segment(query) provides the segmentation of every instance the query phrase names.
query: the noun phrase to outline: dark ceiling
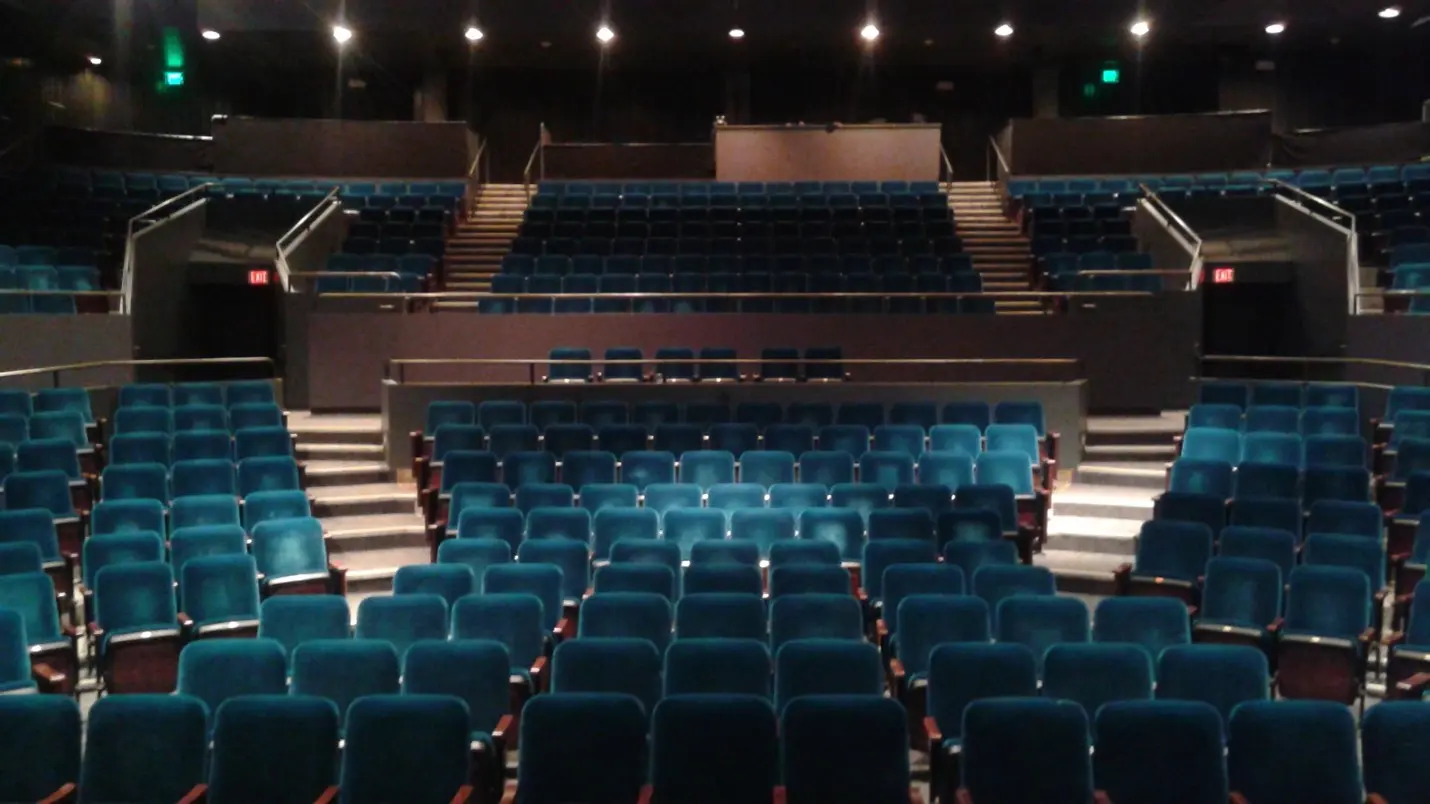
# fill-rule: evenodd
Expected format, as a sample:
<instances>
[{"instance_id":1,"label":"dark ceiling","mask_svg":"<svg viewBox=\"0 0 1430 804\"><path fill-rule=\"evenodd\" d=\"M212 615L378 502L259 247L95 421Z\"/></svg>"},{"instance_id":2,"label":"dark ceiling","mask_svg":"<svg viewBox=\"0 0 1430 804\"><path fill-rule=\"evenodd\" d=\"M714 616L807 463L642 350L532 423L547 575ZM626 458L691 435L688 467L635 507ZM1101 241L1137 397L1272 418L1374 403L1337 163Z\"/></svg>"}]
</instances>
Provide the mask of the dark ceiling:
<instances>
[{"instance_id":1,"label":"dark ceiling","mask_svg":"<svg viewBox=\"0 0 1430 804\"><path fill-rule=\"evenodd\" d=\"M474 51L483 64L523 66L589 64L598 51L593 32L606 19L618 34L610 53L623 60L719 60L780 57L809 60L858 48L857 30L872 16L884 33L875 47L881 58L932 64L971 64L987 59L1031 61L1134 50L1138 47L1126 28L1138 16L1150 20L1154 31L1141 46L1150 51L1232 48L1250 52L1356 44L1373 47L1382 40L1408 38L1430 29L1414 23L1430 10L1430 0L1405 1L1400 19L1385 22L1375 14L1384 0L285 0L283 0L0 0L0 57L23 56L56 66L78 62L89 52L111 57L125 47L138 51L154 46L161 28L175 26L198 48L261 61L303 59L305 53L333 46L326 33L340 14L358 34L352 46L396 69L434 60L465 64L469 54L461 31L475 21L487 35ZM204 27L222 32L222 41L205 46L196 35ZM1274 39L1262 30L1269 21L1286 21L1288 32ZM991 30L1004 21L1016 27L1015 36L1001 41ZM726 35L733 25L748 32L738 44Z\"/></svg>"}]
</instances>

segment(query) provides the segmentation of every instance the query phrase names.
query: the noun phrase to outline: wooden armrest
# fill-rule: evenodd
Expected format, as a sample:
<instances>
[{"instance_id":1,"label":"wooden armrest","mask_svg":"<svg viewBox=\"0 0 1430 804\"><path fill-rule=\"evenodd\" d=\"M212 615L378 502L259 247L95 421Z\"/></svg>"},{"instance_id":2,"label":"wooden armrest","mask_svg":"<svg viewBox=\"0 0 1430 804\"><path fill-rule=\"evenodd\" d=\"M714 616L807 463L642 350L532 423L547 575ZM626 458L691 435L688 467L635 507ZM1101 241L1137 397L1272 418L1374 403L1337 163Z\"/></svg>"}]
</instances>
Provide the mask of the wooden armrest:
<instances>
[{"instance_id":1,"label":"wooden armrest","mask_svg":"<svg viewBox=\"0 0 1430 804\"><path fill-rule=\"evenodd\" d=\"M177 804L200 804L206 800L207 784L196 784Z\"/></svg>"},{"instance_id":2,"label":"wooden armrest","mask_svg":"<svg viewBox=\"0 0 1430 804\"><path fill-rule=\"evenodd\" d=\"M876 620L875 627L876 636L878 644L882 646L887 642L889 634L887 622L881 617Z\"/></svg>"},{"instance_id":3,"label":"wooden armrest","mask_svg":"<svg viewBox=\"0 0 1430 804\"><path fill-rule=\"evenodd\" d=\"M61 804L74 801L77 791L77 785L74 783L66 783L54 792L40 801L39 804Z\"/></svg>"},{"instance_id":4,"label":"wooden armrest","mask_svg":"<svg viewBox=\"0 0 1430 804\"><path fill-rule=\"evenodd\" d=\"M1392 632L1384 637L1381 643L1387 647L1392 647L1404 643L1406 636L1403 632Z\"/></svg>"},{"instance_id":5,"label":"wooden armrest","mask_svg":"<svg viewBox=\"0 0 1430 804\"><path fill-rule=\"evenodd\" d=\"M1388 804L1387 800L1380 794L1376 793L1369 793L1366 800L1367 804Z\"/></svg>"},{"instance_id":6,"label":"wooden armrest","mask_svg":"<svg viewBox=\"0 0 1430 804\"><path fill-rule=\"evenodd\" d=\"M91 622L86 625L86 630L90 637L98 639L102 637L104 633L104 629L96 622Z\"/></svg>"},{"instance_id":7,"label":"wooden armrest","mask_svg":"<svg viewBox=\"0 0 1430 804\"><path fill-rule=\"evenodd\" d=\"M897 683L901 684L906 676L906 671L900 659L894 658L890 660L890 671Z\"/></svg>"},{"instance_id":8,"label":"wooden armrest","mask_svg":"<svg viewBox=\"0 0 1430 804\"><path fill-rule=\"evenodd\" d=\"M337 800L339 789L337 786L328 786L314 804L331 804Z\"/></svg>"},{"instance_id":9,"label":"wooden armrest","mask_svg":"<svg viewBox=\"0 0 1430 804\"><path fill-rule=\"evenodd\" d=\"M572 637L574 632L569 618L561 618L552 632L560 639L568 639Z\"/></svg>"},{"instance_id":10,"label":"wooden armrest","mask_svg":"<svg viewBox=\"0 0 1430 804\"><path fill-rule=\"evenodd\" d=\"M1400 681L1396 684L1397 697L1404 699L1413 699L1422 697L1428 687L1430 689L1430 673L1417 673L1408 678Z\"/></svg>"},{"instance_id":11,"label":"wooden armrest","mask_svg":"<svg viewBox=\"0 0 1430 804\"><path fill-rule=\"evenodd\" d=\"M1273 635L1278 634L1281 629L1284 625L1284 619L1279 617L1266 627L1266 630L1269 635Z\"/></svg>"},{"instance_id":12,"label":"wooden armrest","mask_svg":"<svg viewBox=\"0 0 1430 804\"><path fill-rule=\"evenodd\" d=\"M1199 611L1199 607L1194 605L1187 605L1186 608L1190 619L1195 619Z\"/></svg>"},{"instance_id":13,"label":"wooden armrest","mask_svg":"<svg viewBox=\"0 0 1430 804\"><path fill-rule=\"evenodd\" d=\"M858 589L856 592L856 596L861 603L868 604L868 597L867 592L863 589Z\"/></svg>"},{"instance_id":14,"label":"wooden armrest","mask_svg":"<svg viewBox=\"0 0 1430 804\"><path fill-rule=\"evenodd\" d=\"M641 788L638 801L638 804L650 804L653 800L653 786L649 784L645 784Z\"/></svg>"},{"instance_id":15,"label":"wooden armrest","mask_svg":"<svg viewBox=\"0 0 1430 804\"><path fill-rule=\"evenodd\" d=\"M1375 642L1376 632L1374 626L1372 626L1367 628L1360 634L1358 638L1362 646L1367 646Z\"/></svg>"},{"instance_id":16,"label":"wooden armrest","mask_svg":"<svg viewBox=\"0 0 1430 804\"><path fill-rule=\"evenodd\" d=\"M959 788L956 792L955 796L956 804L973 804L973 800L969 791L964 788Z\"/></svg>"},{"instance_id":17,"label":"wooden armrest","mask_svg":"<svg viewBox=\"0 0 1430 804\"><path fill-rule=\"evenodd\" d=\"M61 623L61 633L73 642L79 638L81 632L74 625Z\"/></svg>"},{"instance_id":18,"label":"wooden armrest","mask_svg":"<svg viewBox=\"0 0 1430 804\"><path fill-rule=\"evenodd\" d=\"M787 797L787 789L783 786L776 786L772 793L772 804L785 804Z\"/></svg>"},{"instance_id":19,"label":"wooden armrest","mask_svg":"<svg viewBox=\"0 0 1430 804\"><path fill-rule=\"evenodd\" d=\"M1133 567L1132 563L1123 563L1116 568L1113 572L1113 578L1115 593L1118 596L1126 596L1130 590L1130 577Z\"/></svg>"},{"instance_id":20,"label":"wooden armrest","mask_svg":"<svg viewBox=\"0 0 1430 804\"><path fill-rule=\"evenodd\" d=\"M926 716L923 720L923 725L925 733L930 743L931 748L943 740L941 730L935 718L931 716Z\"/></svg>"},{"instance_id":21,"label":"wooden armrest","mask_svg":"<svg viewBox=\"0 0 1430 804\"><path fill-rule=\"evenodd\" d=\"M502 716L493 731L491 735L494 741L504 741L506 736L510 731L514 720L513 715L507 714Z\"/></svg>"},{"instance_id":22,"label":"wooden armrest","mask_svg":"<svg viewBox=\"0 0 1430 804\"><path fill-rule=\"evenodd\" d=\"M37 663L32 665L32 676L43 693L57 691L66 683L66 675L45 663Z\"/></svg>"},{"instance_id":23,"label":"wooden armrest","mask_svg":"<svg viewBox=\"0 0 1430 804\"><path fill-rule=\"evenodd\" d=\"M911 787L909 791L909 798L910 804L924 804L924 799L921 792L918 788Z\"/></svg>"},{"instance_id":24,"label":"wooden armrest","mask_svg":"<svg viewBox=\"0 0 1430 804\"><path fill-rule=\"evenodd\" d=\"M176 620L178 624L182 629L187 630L192 629L194 625L193 619L183 611L179 611L176 616Z\"/></svg>"},{"instance_id":25,"label":"wooden armrest","mask_svg":"<svg viewBox=\"0 0 1430 804\"><path fill-rule=\"evenodd\" d=\"M1250 804L1244 795L1236 791L1232 791L1229 796L1230 804Z\"/></svg>"},{"instance_id":26,"label":"wooden armrest","mask_svg":"<svg viewBox=\"0 0 1430 804\"><path fill-rule=\"evenodd\" d=\"M506 791L505 791L501 800L501 804L514 804L516 800L516 789L511 789Z\"/></svg>"},{"instance_id":27,"label":"wooden armrest","mask_svg":"<svg viewBox=\"0 0 1430 804\"><path fill-rule=\"evenodd\" d=\"M458 790L451 800L449 804L463 804L471 800L474 788L470 785L463 785Z\"/></svg>"},{"instance_id":28,"label":"wooden armrest","mask_svg":"<svg viewBox=\"0 0 1430 804\"><path fill-rule=\"evenodd\" d=\"M531 677L533 692L538 692L543 691L547 675L546 670L549 658L543 655L537 658L530 668L529 671Z\"/></svg>"}]
</instances>

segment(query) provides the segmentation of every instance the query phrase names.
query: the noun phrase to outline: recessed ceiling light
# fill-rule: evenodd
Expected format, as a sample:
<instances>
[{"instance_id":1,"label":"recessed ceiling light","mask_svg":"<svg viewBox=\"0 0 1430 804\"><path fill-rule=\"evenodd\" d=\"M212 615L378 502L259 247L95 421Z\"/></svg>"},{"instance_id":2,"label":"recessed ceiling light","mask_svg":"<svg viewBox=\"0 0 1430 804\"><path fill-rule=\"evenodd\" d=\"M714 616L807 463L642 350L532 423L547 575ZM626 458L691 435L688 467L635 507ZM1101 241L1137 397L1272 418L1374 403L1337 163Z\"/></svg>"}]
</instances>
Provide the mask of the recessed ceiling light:
<instances>
[{"instance_id":1,"label":"recessed ceiling light","mask_svg":"<svg viewBox=\"0 0 1430 804\"><path fill-rule=\"evenodd\" d=\"M1378 16L1383 19L1395 19L1401 15L1401 9L1397 6L1391 6L1383 9L1378 12Z\"/></svg>"},{"instance_id":2,"label":"recessed ceiling light","mask_svg":"<svg viewBox=\"0 0 1430 804\"><path fill-rule=\"evenodd\" d=\"M474 26L470 26L465 30L464 35L465 39L473 43L480 41L484 38L484 33L478 28Z\"/></svg>"},{"instance_id":3,"label":"recessed ceiling light","mask_svg":"<svg viewBox=\"0 0 1430 804\"><path fill-rule=\"evenodd\" d=\"M1266 26L1265 30L1268 35L1278 35L1282 33L1286 30L1286 24L1279 22L1273 23Z\"/></svg>"},{"instance_id":4,"label":"recessed ceiling light","mask_svg":"<svg viewBox=\"0 0 1430 804\"><path fill-rule=\"evenodd\" d=\"M95 66L100 66L103 62L102 57L90 55L87 59L90 65Z\"/></svg>"},{"instance_id":5,"label":"recessed ceiling light","mask_svg":"<svg viewBox=\"0 0 1430 804\"><path fill-rule=\"evenodd\" d=\"M872 42L880 36L880 29L872 22L865 25L860 31L860 35L864 40Z\"/></svg>"},{"instance_id":6,"label":"recessed ceiling light","mask_svg":"<svg viewBox=\"0 0 1430 804\"><path fill-rule=\"evenodd\" d=\"M1005 22L997 27L994 32L998 37L1005 38L1010 37L1014 32L1013 26Z\"/></svg>"},{"instance_id":7,"label":"recessed ceiling light","mask_svg":"<svg viewBox=\"0 0 1430 804\"><path fill-rule=\"evenodd\" d=\"M354 34L352 30L342 25L333 25L332 32L333 37L338 44L345 44L353 38Z\"/></svg>"},{"instance_id":8,"label":"recessed ceiling light","mask_svg":"<svg viewBox=\"0 0 1430 804\"><path fill-rule=\"evenodd\" d=\"M745 32L742 28L736 27L729 30L729 37L732 39L741 39L745 36Z\"/></svg>"},{"instance_id":9,"label":"recessed ceiling light","mask_svg":"<svg viewBox=\"0 0 1430 804\"><path fill-rule=\"evenodd\" d=\"M601 25L596 34L596 38L603 44L609 43L611 41L615 38L615 34L611 28L606 25Z\"/></svg>"},{"instance_id":10,"label":"recessed ceiling light","mask_svg":"<svg viewBox=\"0 0 1430 804\"><path fill-rule=\"evenodd\" d=\"M208 41L216 41L220 39L221 35L218 31L210 29L206 29L201 32L202 38Z\"/></svg>"},{"instance_id":11,"label":"recessed ceiling light","mask_svg":"<svg viewBox=\"0 0 1430 804\"><path fill-rule=\"evenodd\" d=\"M1150 31L1150 23L1145 20L1137 20L1130 26L1129 31L1135 36L1140 38L1146 36Z\"/></svg>"}]
</instances>

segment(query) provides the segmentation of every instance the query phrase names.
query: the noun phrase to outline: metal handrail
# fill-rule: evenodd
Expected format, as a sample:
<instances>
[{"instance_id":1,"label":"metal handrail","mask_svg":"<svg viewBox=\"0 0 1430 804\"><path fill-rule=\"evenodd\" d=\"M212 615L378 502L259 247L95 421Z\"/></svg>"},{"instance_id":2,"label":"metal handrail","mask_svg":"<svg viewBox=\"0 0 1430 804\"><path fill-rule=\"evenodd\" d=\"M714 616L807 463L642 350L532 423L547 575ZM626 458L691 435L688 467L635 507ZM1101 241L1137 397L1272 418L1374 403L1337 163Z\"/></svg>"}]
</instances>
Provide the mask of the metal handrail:
<instances>
[{"instance_id":1,"label":"metal handrail","mask_svg":"<svg viewBox=\"0 0 1430 804\"><path fill-rule=\"evenodd\" d=\"M400 280L403 276L400 272L392 271L311 271L291 272L291 276L297 278L314 278L335 277L339 278L358 277L379 277L396 279Z\"/></svg>"},{"instance_id":2,"label":"metal handrail","mask_svg":"<svg viewBox=\"0 0 1430 804\"><path fill-rule=\"evenodd\" d=\"M184 192L163 200L141 213L130 218L127 222L125 248L125 254L121 271L121 289L123 296L119 310L126 315L132 313L134 239L136 235L160 221L155 217L163 210L190 196L206 195L210 187L218 186L216 182L205 182ZM148 222L144 229L136 229L136 223ZM182 209L187 209L191 204L186 203ZM201 199L195 203L203 203Z\"/></svg>"},{"instance_id":3,"label":"metal handrail","mask_svg":"<svg viewBox=\"0 0 1430 804\"><path fill-rule=\"evenodd\" d=\"M523 191L528 203L532 195L531 189L531 181L532 171L538 156L542 151L544 144L544 135L545 131L544 124L542 122L537 142L534 146L528 159L523 171ZM544 175L544 163L541 171Z\"/></svg>"},{"instance_id":4,"label":"metal handrail","mask_svg":"<svg viewBox=\"0 0 1430 804\"><path fill-rule=\"evenodd\" d=\"M1003 172L1010 175L1012 174L1012 170L997 144L995 137L989 135L988 139L990 148ZM994 178L990 174L987 178L991 181Z\"/></svg>"},{"instance_id":5,"label":"metal handrail","mask_svg":"<svg viewBox=\"0 0 1430 804\"><path fill-rule=\"evenodd\" d=\"M1202 355L1199 360L1205 363L1235 363L1239 362L1258 363L1285 363L1342 365L1353 364L1424 371L1430 371L1430 364L1372 358L1313 356L1223 355Z\"/></svg>"},{"instance_id":6,"label":"metal handrail","mask_svg":"<svg viewBox=\"0 0 1430 804\"><path fill-rule=\"evenodd\" d=\"M288 268L287 255L307 233L319 224L334 207L334 202L340 209L342 204L339 194L340 187L335 186L311 209L300 218L298 222L280 237L275 245L275 269L279 276L280 285L284 292L291 292L291 277L294 273Z\"/></svg>"},{"instance_id":7,"label":"metal handrail","mask_svg":"<svg viewBox=\"0 0 1430 804\"><path fill-rule=\"evenodd\" d=\"M952 184L954 178L954 170L950 159L944 146L940 142L939 149L939 153L946 176L945 181Z\"/></svg>"},{"instance_id":8,"label":"metal handrail","mask_svg":"<svg viewBox=\"0 0 1430 804\"><path fill-rule=\"evenodd\" d=\"M790 360L755 358L709 358L649 360L641 359L625 359L607 360L593 356L589 359L453 358L389 358L384 365L384 380L404 384L407 366L526 366L534 382L537 366L583 365L594 367L616 365L643 365L654 363L665 365L717 365L746 366L785 362L794 362L806 365L857 366L873 365L888 366L1048 366L1078 368L1082 362L1079 358L864 358L797 358Z\"/></svg>"},{"instance_id":9,"label":"metal handrail","mask_svg":"<svg viewBox=\"0 0 1430 804\"><path fill-rule=\"evenodd\" d=\"M59 376L62 372L88 370L102 368L148 366L233 365L266 364L270 370L269 374L274 378L278 377L276 361L270 357L257 356L252 357L149 359L112 360L94 361L4 371L0 371L0 380L12 379L45 374L51 374L54 381L54 387L60 387Z\"/></svg>"},{"instance_id":10,"label":"metal handrail","mask_svg":"<svg viewBox=\"0 0 1430 804\"><path fill-rule=\"evenodd\" d=\"M476 197L482 184L481 175L481 168L484 156L486 152L487 140L479 139L477 151L466 174L466 194L464 205L466 213L470 216L476 205Z\"/></svg>"},{"instance_id":11,"label":"metal handrail","mask_svg":"<svg viewBox=\"0 0 1430 804\"><path fill-rule=\"evenodd\" d=\"M1144 183L1138 183L1143 195L1138 204L1145 204L1148 212L1162 224L1179 242L1192 258L1188 268L1189 277L1188 290L1195 290L1200 283L1202 273L1204 241L1158 194Z\"/></svg>"},{"instance_id":12,"label":"metal handrail","mask_svg":"<svg viewBox=\"0 0 1430 804\"><path fill-rule=\"evenodd\" d=\"M1347 227L1353 234L1356 230L1357 219L1356 215L1319 196L1312 194L1297 186L1276 178L1262 178L1266 182L1289 192L1302 202L1302 206L1306 206L1305 201L1329 210L1334 214L1345 217L1349 222Z\"/></svg>"}]
</instances>

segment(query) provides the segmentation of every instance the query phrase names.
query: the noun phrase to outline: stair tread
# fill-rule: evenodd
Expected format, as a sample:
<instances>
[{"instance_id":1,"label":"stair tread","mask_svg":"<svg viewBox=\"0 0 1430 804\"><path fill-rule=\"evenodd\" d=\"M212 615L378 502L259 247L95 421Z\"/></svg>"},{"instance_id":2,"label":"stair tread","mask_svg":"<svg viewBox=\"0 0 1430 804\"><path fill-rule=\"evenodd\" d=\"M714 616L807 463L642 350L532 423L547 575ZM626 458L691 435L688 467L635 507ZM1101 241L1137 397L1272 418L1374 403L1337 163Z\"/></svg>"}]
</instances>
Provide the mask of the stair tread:
<instances>
[{"instance_id":1,"label":"stair tread","mask_svg":"<svg viewBox=\"0 0 1430 804\"><path fill-rule=\"evenodd\" d=\"M337 539L347 537L386 533L425 533L425 524L421 516L414 511L413 513L391 513L325 517L321 519L325 532Z\"/></svg>"},{"instance_id":2,"label":"stair tread","mask_svg":"<svg viewBox=\"0 0 1430 804\"><path fill-rule=\"evenodd\" d=\"M408 499L416 503L416 488L414 484L408 483L383 482L319 487L310 490L310 494L316 503L325 504L349 501L353 502L367 500Z\"/></svg>"}]
</instances>

